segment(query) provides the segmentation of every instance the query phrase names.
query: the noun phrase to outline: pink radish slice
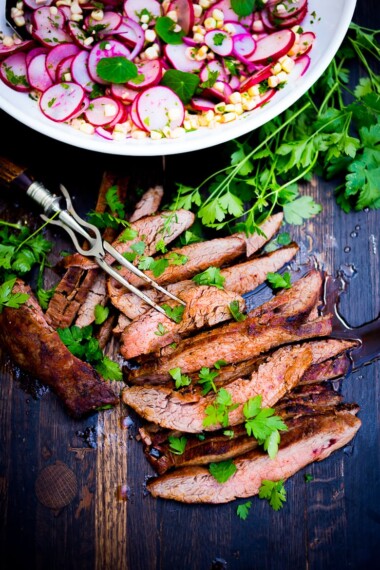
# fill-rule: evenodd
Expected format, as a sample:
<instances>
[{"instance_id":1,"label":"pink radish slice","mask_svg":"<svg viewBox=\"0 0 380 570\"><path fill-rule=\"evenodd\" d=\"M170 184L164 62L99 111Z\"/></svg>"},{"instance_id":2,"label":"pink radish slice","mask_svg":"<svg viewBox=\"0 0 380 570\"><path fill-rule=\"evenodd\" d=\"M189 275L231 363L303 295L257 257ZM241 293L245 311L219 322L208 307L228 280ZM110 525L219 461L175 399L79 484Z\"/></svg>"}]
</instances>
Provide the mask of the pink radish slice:
<instances>
[{"instance_id":1,"label":"pink radish slice","mask_svg":"<svg viewBox=\"0 0 380 570\"><path fill-rule=\"evenodd\" d=\"M44 115L55 122L63 122L69 119L81 108L85 95L83 88L75 83L70 82L56 84L47 89L42 95L40 99L40 108Z\"/></svg>"},{"instance_id":2,"label":"pink radish slice","mask_svg":"<svg viewBox=\"0 0 380 570\"><path fill-rule=\"evenodd\" d=\"M266 103L275 95L276 91L275 89L270 89L264 93L260 98L260 102L257 104L256 108L263 106Z\"/></svg>"},{"instance_id":3,"label":"pink radish slice","mask_svg":"<svg viewBox=\"0 0 380 570\"><path fill-rule=\"evenodd\" d=\"M123 101L132 102L136 97L139 93L139 91L134 89L129 88L122 84L112 84L111 87L111 93L114 98L119 99Z\"/></svg>"},{"instance_id":4,"label":"pink radish slice","mask_svg":"<svg viewBox=\"0 0 380 570\"><path fill-rule=\"evenodd\" d=\"M170 4L168 10L169 12L174 11L177 13L177 22L181 27L183 31L187 34L191 31L194 24L194 11L193 2L189 0L173 0Z\"/></svg>"},{"instance_id":5,"label":"pink radish slice","mask_svg":"<svg viewBox=\"0 0 380 570\"><path fill-rule=\"evenodd\" d=\"M118 102L119 107L119 111L118 113L108 126L111 128L118 124L125 122L127 120L129 112L126 108L122 103Z\"/></svg>"},{"instance_id":6,"label":"pink radish slice","mask_svg":"<svg viewBox=\"0 0 380 570\"><path fill-rule=\"evenodd\" d=\"M267 79L272 75L272 65L270 64L255 73L242 82L240 86L240 91L242 92L247 91L251 87L258 84Z\"/></svg>"},{"instance_id":7,"label":"pink radish slice","mask_svg":"<svg viewBox=\"0 0 380 570\"><path fill-rule=\"evenodd\" d=\"M290 75L290 79L291 81L295 81L304 75L307 71L310 65L311 61L310 57L307 55L301 55L303 56L297 58L295 61L295 65Z\"/></svg>"},{"instance_id":8,"label":"pink radish slice","mask_svg":"<svg viewBox=\"0 0 380 570\"><path fill-rule=\"evenodd\" d=\"M280 30L269 35L258 41L253 55L248 58L251 62L258 63L266 63L270 59L278 59L287 53L293 45L296 37L294 32L292 30L284 29L285 30Z\"/></svg>"},{"instance_id":9,"label":"pink radish slice","mask_svg":"<svg viewBox=\"0 0 380 570\"><path fill-rule=\"evenodd\" d=\"M27 67L27 71L28 81L31 86L35 89L42 92L51 87L53 83L51 78L46 68L46 53L39 53L32 58L29 63Z\"/></svg>"},{"instance_id":10,"label":"pink radish slice","mask_svg":"<svg viewBox=\"0 0 380 570\"><path fill-rule=\"evenodd\" d=\"M193 38L185 36L182 38L183 44L184 42L187 46L194 47L198 45L196 41L193 40Z\"/></svg>"},{"instance_id":11,"label":"pink radish slice","mask_svg":"<svg viewBox=\"0 0 380 570\"><path fill-rule=\"evenodd\" d=\"M81 50L75 43L66 44L58 45L51 49L47 55L46 64L47 70L53 82L56 78L56 71L59 64L62 60L72 55L77 55Z\"/></svg>"},{"instance_id":12,"label":"pink radish slice","mask_svg":"<svg viewBox=\"0 0 380 570\"><path fill-rule=\"evenodd\" d=\"M64 5L62 5L59 7L65 17L65 21L68 22L70 21L72 15L71 11L70 6Z\"/></svg>"},{"instance_id":13,"label":"pink radish slice","mask_svg":"<svg viewBox=\"0 0 380 570\"><path fill-rule=\"evenodd\" d=\"M224 25L229 24L230 24L234 27L234 31L229 33L233 34L231 35L243 34L248 33L248 31L247 27L241 24L237 21L236 20L232 21L227 21L229 20L225 21L224 20Z\"/></svg>"},{"instance_id":14,"label":"pink radish slice","mask_svg":"<svg viewBox=\"0 0 380 570\"><path fill-rule=\"evenodd\" d=\"M239 91L240 89L240 81L238 77L236 76L232 76L229 82L229 84L232 90L235 91Z\"/></svg>"},{"instance_id":15,"label":"pink radish slice","mask_svg":"<svg viewBox=\"0 0 380 570\"><path fill-rule=\"evenodd\" d=\"M103 138L109 140L113 140L113 137L111 132L102 127L96 127L95 130L96 134L97 134Z\"/></svg>"},{"instance_id":16,"label":"pink radish slice","mask_svg":"<svg viewBox=\"0 0 380 570\"><path fill-rule=\"evenodd\" d=\"M219 81L227 81L227 74L221 62L215 59L210 61L204 65L200 72L200 78L201 82L207 82L210 78L212 73L215 77L215 73L217 73L216 80Z\"/></svg>"},{"instance_id":17,"label":"pink radish slice","mask_svg":"<svg viewBox=\"0 0 380 570\"><path fill-rule=\"evenodd\" d=\"M30 86L27 79L27 73L26 56L24 52L19 52L9 56L0 63L0 76L4 83L16 91L25 92L30 91Z\"/></svg>"},{"instance_id":18,"label":"pink radish slice","mask_svg":"<svg viewBox=\"0 0 380 570\"><path fill-rule=\"evenodd\" d=\"M237 58L241 57L245 58L252 55L256 47L256 43L250 34L247 33L243 34L239 34L232 36L233 46L233 53Z\"/></svg>"},{"instance_id":19,"label":"pink radish slice","mask_svg":"<svg viewBox=\"0 0 380 570\"><path fill-rule=\"evenodd\" d=\"M206 112L210 110L214 110L215 104L216 103L209 100L209 99L197 97L195 97L191 99L191 105L192 109L199 111L203 111Z\"/></svg>"},{"instance_id":20,"label":"pink radish slice","mask_svg":"<svg viewBox=\"0 0 380 570\"><path fill-rule=\"evenodd\" d=\"M100 20L96 20L89 15L85 20L86 29L96 27L102 35L106 35L115 33L121 25L122 21L122 15L112 11L107 11L109 12L104 12L104 17ZM100 25L103 29L99 28Z\"/></svg>"},{"instance_id":21,"label":"pink radish slice","mask_svg":"<svg viewBox=\"0 0 380 570\"><path fill-rule=\"evenodd\" d=\"M124 17L121 25L116 34L125 41L129 46L132 41L132 51L129 57L130 60L134 60L134 59L140 52L144 46L145 40L145 33L139 24L130 18ZM124 31L119 31L123 28Z\"/></svg>"},{"instance_id":22,"label":"pink radish slice","mask_svg":"<svg viewBox=\"0 0 380 570\"><path fill-rule=\"evenodd\" d=\"M312 48L316 37L314 33L312 32L306 32L301 34L298 43L298 50L297 55L306 55Z\"/></svg>"},{"instance_id":23,"label":"pink radish slice","mask_svg":"<svg viewBox=\"0 0 380 570\"><path fill-rule=\"evenodd\" d=\"M127 16L136 22L140 22L140 15L143 10L151 14L154 20L158 17L162 15L161 5L155 0L125 0L124 5L124 10Z\"/></svg>"},{"instance_id":24,"label":"pink radish slice","mask_svg":"<svg viewBox=\"0 0 380 570\"><path fill-rule=\"evenodd\" d=\"M90 52L88 63L88 69L90 77L96 82L104 85L108 84L108 82L99 77L97 73L97 65L101 59L112 57L122 56L129 59L130 51L125 45L118 41L112 39L100 42L95 45Z\"/></svg>"},{"instance_id":25,"label":"pink radish slice","mask_svg":"<svg viewBox=\"0 0 380 570\"><path fill-rule=\"evenodd\" d=\"M50 6L53 2L53 0L43 0L38 2L35 0L24 0L24 4L33 10L36 10L44 6Z\"/></svg>"},{"instance_id":26,"label":"pink radish slice","mask_svg":"<svg viewBox=\"0 0 380 570\"><path fill-rule=\"evenodd\" d=\"M154 86L144 90L135 101L138 114L141 122L148 131L156 130L161 131L165 127L173 129L182 125L184 117L184 106L177 94L167 87L163 86Z\"/></svg>"},{"instance_id":27,"label":"pink radish slice","mask_svg":"<svg viewBox=\"0 0 380 570\"><path fill-rule=\"evenodd\" d=\"M90 99L87 97L85 97L79 109L77 112L70 116L70 120L72 120L78 117L84 113L89 106L90 104Z\"/></svg>"},{"instance_id":28,"label":"pink radish slice","mask_svg":"<svg viewBox=\"0 0 380 570\"><path fill-rule=\"evenodd\" d=\"M269 32L274 32L278 30L278 26L274 25L269 18L269 14L266 8L261 12L262 21L265 29Z\"/></svg>"},{"instance_id":29,"label":"pink radish slice","mask_svg":"<svg viewBox=\"0 0 380 570\"><path fill-rule=\"evenodd\" d=\"M74 58L74 56L68 56L68 57L62 60L57 67L56 74L56 82L72 81L72 78L65 77L68 73L71 77L71 65Z\"/></svg>"},{"instance_id":30,"label":"pink radish slice","mask_svg":"<svg viewBox=\"0 0 380 570\"><path fill-rule=\"evenodd\" d=\"M270 7L270 11L275 18L280 19L285 19L296 16L299 12L304 11L307 6L307 0L281 0L274 5ZM280 5L284 9L280 9Z\"/></svg>"},{"instance_id":31,"label":"pink radish slice","mask_svg":"<svg viewBox=\"0 0 380 570\"><path fill-rule=\"evenodd\" d=\"M69 23L68 21L67 28L69 33L72 39L78 47L88 50L91 50L92 46L93 45L87 45L85 44L86 36L83 30L79 25L78 23L70 21Z\"/></svg>"},{"instance_id":32,"label":"pink radish slice","mask_svg":"<svg viewBox=\"0 0 380 570\"><path fill-rule=\"evenodd\" d=\"M138 69L138 76L137 81L132 80L126 83L126 86L136 89L142 89L148 86L155 85L161 80L162 76L162 67L161 62L158 58L154 60L149 60L136 64Z\"/></svg>"},{"instance_id":33,"label":"pink radish slice","mask_svg":"<svg viewBox=\"0 0 380 570\"><path fill-rule=\"evenodd\" d=\"M80 51L73 59L71 65L71 72L73 81L81 85L86 92L91 92L93 89L95 84L92 80L88 72L87 64L89 57L89 53L86 51Z\"/></svg>"},{"instance_id":34,"label":"pink radish slice","mask_svg":"<svg viewBox=\"0 0 380 570\"><path fill-rule=\"evenodd\" d=\"M86 120L95 126L101 126L108 125L118 114L120 109L118 103L109 97L100 97L91 100L91 104L87 109L85 113Z\"/></svg>"},{"instance_id":35,"label":"pink radish slice","mask_svg":"<svg viewBox=\"0 0 380 570\"><path fill-rule=\"evenodd\" d=\"M135 125L138 128L142 130L147 130L142 123L138 114L137 109L137 104L138 100L141 95L141 93L139 93L138 97L135 98L132 103L130 111L130 117L132 121Z\"/></svg>"},{"instance_id":36,"label":"pink radish slice","mask_svg":"<svg viewBox=\"0 0 380 570\"><path fill-rule=\"evenodd\" d=\"M231 36L225 32L218 29L207 31L204 37L204 41L207 46L215 53L223 57L231 55L233 48L233 41Z\"/></svg>"},{"instance_id":37,"label":"pink radish slice","mask_svg":"<svg viewBox=\"0 0 380 570\"><path fill-rule=\"evenodd\" d=\"M36 47L26 52L26 63L28 67L31 61L34 57L43 53L47 55L48 51L46 48L42 47Z\"/></svg>"},{"instance_id":38,"label":"pink radish slice","mask_svg":"<svg viewBox=\"0 0 380 570\"><path fill-rule=\"evenodd\" d=\"M65 13L58 7L56 14L51 14L50 9L47 5L42 7L38 7L32 14L32 22L34 29L39 30L63 30L66 19Z\"/></svg>"},{"instance_id":39,"label":"pink radish slice","mask_svg":"<svg viewBox=\"0 0 380 570\"><path fill-rule=\"evenodd\" d=\"M33 40L26 40L18 44L14 44L13 46L9 46L9 47L3 45L3 43L0 43L0 58L1 58L17 53L17 52L29 50L31 48L36 44ZM44 49L42 48L34 48L37 49Z\"/></svg>"},{"instance_id":40,"label":"pink radish slice","mask_svg":"<svg viewBox=\"0 0 380 570\"><path fill-rule=\"evenodd\" d=\"M190 48L184 44L180 44L176 45L172 44L167 44L164 48L166 56L174 68L186 72L195 72L199 70L203 67L203 62L192 59L188 57L187 53Z\"/></svg>"},{"instance_id":41,"label":"pink radish slice","mask_svg":"<svg viewBox=\"0 0 380 570\"><path fill-rule=\"evenodd\" d=\"M220 84L222 86L222 90L218 89L214 86L210 88L205 89L203 92L205 96L210 96L215 98L219 100L228 102L229 98L233 91L229 84L225 82L221 82L217 81L219 87Z\"/></svg>"},{"instance_id":42,"label":"pink radish slice","mask_svg":"<svg viewBox=\"0 0 380 570\"><path fill-rule=\"evenodd\" d=\"M307 9L305 9L294 16L289 18L280 20L280 19L273 18L269 12L269 17L277 26L277 28L283 29L287 28L291 28L296 25L299 25L303 21L307 14Z\"/></svg>"},{"instance_id":43,"label":"pink radish slice","mask_svg":"<svg viewBox=\"0 0 380 570\"><path fill-rule=\"evenodd\" d=\"M43 45L47 47L53 47L61 45L65 43L71 43L71 36L63 30L51 28L51 29L42 28L32 30L32 36L37 40Z\"/></svg>"}]
</instances>

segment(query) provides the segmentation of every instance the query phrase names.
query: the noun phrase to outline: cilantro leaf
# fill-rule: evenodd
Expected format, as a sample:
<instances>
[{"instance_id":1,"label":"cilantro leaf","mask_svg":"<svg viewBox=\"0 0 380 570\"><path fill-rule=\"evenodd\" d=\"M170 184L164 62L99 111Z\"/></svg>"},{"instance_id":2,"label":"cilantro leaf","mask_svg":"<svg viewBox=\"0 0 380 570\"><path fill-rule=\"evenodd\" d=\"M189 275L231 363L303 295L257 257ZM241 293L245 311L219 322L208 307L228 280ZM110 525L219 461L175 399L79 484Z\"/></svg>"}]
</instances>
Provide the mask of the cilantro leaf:
<instances>
[{"instance_id":1,"label":"cilantro leaf","mask_svg":"<svg viewBox=\"0 0 380 570\"><path fill-rule=\"evenodd\" d=\"M121 218L125 218L125 211L124 206L121 202L118 195L118 187L115 185L110 187L107 191L105 195L105 200L107 204L111 211L116 215Z\"/></svg>"},{"instance_id":2,"label":"cilantro leaf","mask_svg":"<svg viewBox=\"0 0 380 570\"><path fill-rule=\"evenodd\" d=\"M125 83L137 77L138 75L138 68L134 63L123 56L116 56L112 57L105 57L99 60L96 67L96 71L100 78L110 83L119 84Z\"/></svg>"},{"instance_id":3,"label":"cilantro leaf","mask_svg":"<svg viewBox=\"0 0 380 570\"><path fill-rule=\"evenodd\" d=\"M110 308L106 307L101 306L103 305L97 304L94 309L95 321L95 325L99 325L105 322L108 317L109 313L109 309Z\"/></svg>"},{"instance_id":4,"label":"cilantro leaf","mask_svg":"<svg viewBox=\"0 0 380 570\"><path fill-rule=\"evenodd\" d=\"M250 501L246 501L248 502L238 505L237 510L236 512L238 517L243 520L246 520L249 514L250 509L252 505L252 502Z\"/></svg>"},{"instance_id":5,"label":"cilantro leaf","mask_svg":"<svg viewBox=\"0 0 380 570\"><path fill-rule=\"evenodd\" d=\"M233 403L231 394L224 388L221 388L218 392L215 399L215 403L210 405L206 407L205 412L205 417L202 424L206 427L219 424L224 427L228 427L229 419L229 413L237 408L240 404L235 404Z\"/></svg>"},{"instance_id":6,"label":"cilantro leaf","mask_svg":"<svg viewBox=\"0 0 380 570\"><path fill-rule=\"evenodd\" d=\"M211 463L209 466L209 471L212 476L220 483L224 483L238 470L232 460L223 461L218 463Z\"/></svg>"},{"instance_id":7,"label":"cilantro leaf","mask_svg":"<svg viewBox=\"0 0 380 570\"><path fill-rule=\"evenodd\" d=\"M173 453L177 455L181 455L184 453L187 443L187 438L183 436L181 437L169 436L168 439L170 445L170 449L171 453Z\"/></svg>"},{"instance_id":8,"label":"cilantro leaf","mask_svg":"<svg viewBox=\"0 0 380 570\"><path fill-rule=\"evenodd\" d=\"M0 287L0 315L4 306L17 309L29 299L29 295L25 293L12 293L13 288L16 282L16 277L3 283Z\"/></svg>"},{"instance_id":9,"label":"cilantro leaf","mask_svg":"<svg viewBox=\"0 0 380 570\"><path fill-rule=\"evenodd\" d=\"M322 211L322 206L314 202L314 199L310 196L302 196L296 199L289 203L285 204L283 208L285 221L290 224L297 225L301 225L305 219L309 219Z\"/></svg>"},{"instance_id":10,"label":"cilantro leaf","mask_svg":"<svg viewBox=\"0 0 380 570\"><path fill-rule=\"evenodd\" d=\"M118 363L113 361L108 357L104 356L100 362L96 363L94 367L101 376L106 380L123 381L123 376L122 371Z\"/></svg>"},{"instance_id":11,"label":"cilantro leaf","mask_svg":"<svg viewBox=\"0 0 380 570\"><path fill-rule=\"evenodd\" d=\"M118 239L119 242L124 243L128 241L132 241L134 239L138 236L138 232L132 228L128 227L122 232Z\"/></svg>"},{"instance_id":12,"label":"cilantro leaf","mask_svg":"<svg viewBox=\"0 0 380 570\"><path fill-rule=\"evenodd\" d=\"M179 389L183 387L187 386L191 384L191 378L181 373L181 369L179 367L169 370L170 377L171 376L174 380L176 389Z\"/></svg>"},{"instance_id":13,"label":"cilantro leaf","mask_svg":"<svg viewBox=\"0 0 380 570\"><path fill-rule=\"evenodd\" d=\"M259 492L259 498L268 500L271 507L276 511L277 511L283 507L283 504L286 500L286 492L283 480L277 481L263 480L260 487Z\"/></svg>"},{"instance_id":14,"label":"cilantro leaf","mask_svg":"<svg viewBox=\"0 0 380 570\"><path fill-rule=\"evenodd\" d=\"M184 104L188 104L195 93L200 81L199 77L194 74L173 69L168 69L165 73L161 81L161 85L168 87L175 92Z\"/></svg>"},{"instance_id":15,"label":"cilantro leaf","mask_svg":"<svg viewBox=\"0 0 380 570\"><path fill-rule=\"evenodd\" d=\"M218 372L210 371L210 368L202 367L199 373L199 378L198 383L202 385L202 395L206 395L212 390L217 393L217 389L213 380L218 376Z\"/></svg>"},{"instance_id":16,"label":"cilantro leaf","mask_svg":"<svg viewBox=\"0 0 380 570\"><path fill-rule=\"evenodd\" d=\"M164 309L167 316L176 323L178 324L181 322L185 308L184 306L180 305L173 307L172 307L167 304L163 304L162 307Z\"/></svg>"},{"instance_id":17,"label":"cilantro leaf","mask_svg":"<svg viewBox=\"0 0 380 570\"><path fill-rule=\"evenodd\" d=\"M282 275L278 273L274 273L270 272L268 273L267 274L267 280L273 289L282 288L287 289L291 288L291 278L290 273L286 272Z\"/></svg>"},{"instance_id":18,"label":"cilantro leaf","mask_svg":"<svg viewBox=\"0 0 380 570\"><path fill-rule=\"evenodd\" d=\"M240 310L239 305L239 301L235 300L229 304L229 309L235 321L240 322L244 321L247 317L247 315L243 314Z\"/></svg>"},{"instance_id":19,"label":"cilantro leaf","mask_svg":"<svg viewBox=\"0 0 380 570\"><path fill-rule=\"evenodd\" d=\"M216 267L210 266L207 270L194 276L192 280L199 285L205 285L214 286L222 290L224 286L225 278L221 274L220 269Z\"/></svg>"},{"instance_id":20,"label":"cilantro leaf","mask_svg":"<svg viewBox=\"0 0 380 570\"><path fill-rule=\"evenodd\" d=\"M177 24L170 17L166 16L162 16L157 18L155 26L155 30L157 34L166 44L177 45L182 43L182 39L185 34L184 30L176 31L175 30Z\"/></svg>"},{"instance_id":21,"label":"cilantro leaf","mask_svg":"<svg viewBox=\"0 0 380 570\"><path fill-rule=\"evenodd\" d=\"M161 322L159 324L158 322L157 330L153 333L157 336L163 336L169 332Z\"/></svg>"},{"instance_id":22,"label":"cilantro leaf","mask_svg":"<svg viewBox=\"0 0 380 570\"><path fill-rule=\"evenodd\" d=\"M244 404L243 411L244 416L246 419L245 426L248 436L252 435L258 440L259 444L263 444L265 450L272 459L277 455L280 438L279 431L287 431L288 428L279 416L274 415L275 410L271 408L262 408L262 395L250 399Z\"/></svg>"}]
</instances>

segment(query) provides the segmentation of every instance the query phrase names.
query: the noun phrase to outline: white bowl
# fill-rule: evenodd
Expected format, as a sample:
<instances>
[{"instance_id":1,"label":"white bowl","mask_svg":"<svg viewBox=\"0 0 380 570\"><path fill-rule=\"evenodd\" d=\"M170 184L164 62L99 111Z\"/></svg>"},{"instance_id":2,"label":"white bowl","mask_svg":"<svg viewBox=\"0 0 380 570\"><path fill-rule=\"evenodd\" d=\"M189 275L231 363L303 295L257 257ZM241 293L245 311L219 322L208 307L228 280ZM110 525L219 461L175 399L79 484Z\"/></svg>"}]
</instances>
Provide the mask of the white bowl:
<instances>
[{"instance_id":1,"label":"white bowl","mask_svg":"<svg viewBox=\"0 0 380 570\"><path fill-rule=\"evenodd\" d=\"M27 94L15 92L0 81L0 108L27 126L51 138L85 149L117 155L138 156L151 156L176 154L194 151L220 144L245 134L261 126L283 112L300 98L321 76L335 55L344 38L353 16L356 0L309 0L309 11L304 27L306 31L314 31L317 39L310 53L311 65L303 77L293 83L291 81L264 106L242 115L236 121L219 126L213 129L204 128L188 133L178 139L163 139L155 141L148 138L140 140L128 139L120 142L106 140L96 135L86 135L65 124L55 123L46 118L40 111L37 103L31 100ZM0 0L0 30L6 30L5 16L5 0ZM316 12L316 19L310 15Z\"/></svg>"}]
</instances>

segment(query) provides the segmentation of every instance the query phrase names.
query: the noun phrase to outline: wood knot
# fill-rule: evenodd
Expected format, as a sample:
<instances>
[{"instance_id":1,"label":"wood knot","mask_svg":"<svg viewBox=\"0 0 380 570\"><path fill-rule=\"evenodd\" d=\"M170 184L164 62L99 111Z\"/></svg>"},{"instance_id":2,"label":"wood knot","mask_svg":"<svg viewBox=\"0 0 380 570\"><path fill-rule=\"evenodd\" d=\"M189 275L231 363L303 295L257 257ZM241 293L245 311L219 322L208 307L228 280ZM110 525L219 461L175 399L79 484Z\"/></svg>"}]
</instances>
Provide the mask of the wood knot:
<instances>
[{"instance_id":1,"label":"wood knot","mask_svg":"<svg viewBox=\"0 0 380 570\"><path fill-rule=\"evenodd\" d=\"M35 486L36 495L40 503L49 508L55 510L61 509L69 504L76 497L78 490L77 479L75 473L62 462L58 462L45 468L38 475Z\"/></svg>"}]
</instances>

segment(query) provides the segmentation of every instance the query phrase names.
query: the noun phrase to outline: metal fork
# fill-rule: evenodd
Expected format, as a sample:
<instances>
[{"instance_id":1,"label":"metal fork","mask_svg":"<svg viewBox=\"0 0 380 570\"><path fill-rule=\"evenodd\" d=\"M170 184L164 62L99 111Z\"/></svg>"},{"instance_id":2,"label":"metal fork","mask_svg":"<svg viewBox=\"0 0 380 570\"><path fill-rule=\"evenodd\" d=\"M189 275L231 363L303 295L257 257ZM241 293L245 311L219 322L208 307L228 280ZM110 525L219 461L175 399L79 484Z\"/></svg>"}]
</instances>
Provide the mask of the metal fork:
<instances>
[{"instance_id":1,"label":"metal fork","mask_svg":"<svg viewBox=\"0 0 380 570\"><path fill-rule=\"evenodd\" d=\"M60 207L61 197L52 194L41 182L32 180L22 167L18 166L4 158L0 158L0 182L9 189L17 188L38 203L44 210L45 214L40 216L46 221L62 228L69 234L78 253L84 256L93 257L100 268L109 274L126 288L162 314L166 315L165 309L150 299L147 295L131 284L117 271L105 261L106 253L110 254L117 262L142 279L152 287L185 307L185 302L174 295L158 284L121 255L112 245L103 239L98 228L82 219L74 210L70 196L65 187L61 185L60 189L66 202L66 209ZM79 243L77 235L85 238L89 245L89 249L83 249ZM60 220L51 220L52 216L57 216Z\"/></svg>"}]
</instances>

